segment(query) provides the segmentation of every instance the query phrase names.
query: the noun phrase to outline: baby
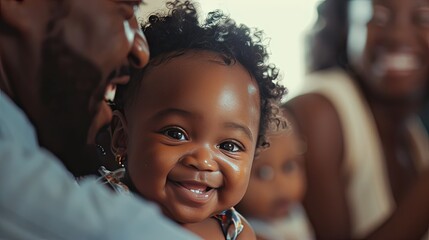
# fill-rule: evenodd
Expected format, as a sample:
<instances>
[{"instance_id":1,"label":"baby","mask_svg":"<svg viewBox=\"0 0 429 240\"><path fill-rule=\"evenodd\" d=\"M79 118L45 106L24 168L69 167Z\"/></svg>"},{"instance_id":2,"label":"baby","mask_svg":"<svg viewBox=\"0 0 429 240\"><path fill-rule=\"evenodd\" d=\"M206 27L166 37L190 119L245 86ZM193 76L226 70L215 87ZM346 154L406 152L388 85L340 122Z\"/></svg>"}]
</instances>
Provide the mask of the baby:
<instances>
[{"instance_id":1,"label":"baby","mask_svg":"<svg viewBox=\"0 0 429 240\"><path fill-rule=\"evenodd\" d=\"M237 210L247 218L254 229L258 238L259 239L282 240L286 239L290 240L295 239L299 240L312 239L311 233L309 229L305 214L299 204L303 197L306 187L305 174L303 166L305 146L290 116L284 108L282 113L289 121L288 126L283 128L277 128L267 132L269 147L257 154L253 165L248 189L242 201L236 206Z\"/></svg>"},{"instance_id":2,"label":"baby","mask_svg":"<svg viewBox=\"0 0 429 240\"><path fill-rule=\"evenodd\" d=\"M150 16L148 23L142 27L151 49L151 57L148 66L140 72L135 72L126 89L119 89L116 98L116 106L119 110L114 112L114 118L112 124L112 149L118 160L125 165L126 172L124 181L132 191L159 204L165 215L205 239L255 239L254 231L232 207L238 203L245 193L248 183L254 155L257 148L263 146L265 142L264 134L268 121L275 119L272 102L279 102L285 92L284 88L275 83L278 71L275 67L266 63L268 56L259 31L254 33L247 26L237 24L219 11L210 13L204 24L200 24L193 3L176 1L168 3L169 13Z\"/></svg>"}]
</instances>

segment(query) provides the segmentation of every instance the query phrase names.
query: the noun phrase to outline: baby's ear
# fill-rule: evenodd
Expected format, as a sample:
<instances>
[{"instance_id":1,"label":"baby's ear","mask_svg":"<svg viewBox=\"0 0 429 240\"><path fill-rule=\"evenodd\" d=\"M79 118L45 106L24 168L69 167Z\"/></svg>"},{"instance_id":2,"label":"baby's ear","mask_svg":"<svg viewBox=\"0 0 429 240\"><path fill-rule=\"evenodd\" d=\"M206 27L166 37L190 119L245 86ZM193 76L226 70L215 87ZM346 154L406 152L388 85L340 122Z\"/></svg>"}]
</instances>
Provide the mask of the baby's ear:
<instances>
[{"instance_id":1,"label":"baby's ear","mask_svg":"<svg viewBox=\"0 0 429 240\"><path fill-rule=\"evenodd\" d=\"M112 134L111 141L111 149L112 153L116 156L119 155L124 156L126 155L128 138L128 133L127 122L125 117L123 113L117 110L114 110L111 125L111 136Z\"/></svg>"}]
</instances>

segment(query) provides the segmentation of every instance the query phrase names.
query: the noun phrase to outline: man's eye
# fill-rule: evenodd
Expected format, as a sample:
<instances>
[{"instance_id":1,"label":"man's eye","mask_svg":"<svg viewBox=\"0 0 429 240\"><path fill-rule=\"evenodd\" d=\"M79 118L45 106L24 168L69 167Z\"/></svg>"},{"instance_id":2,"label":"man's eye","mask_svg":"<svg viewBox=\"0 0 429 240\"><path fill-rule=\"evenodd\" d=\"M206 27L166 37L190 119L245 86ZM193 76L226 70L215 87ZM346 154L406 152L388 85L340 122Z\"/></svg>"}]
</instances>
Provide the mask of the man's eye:
<instances>
[{"instance_id":1,"label":"man's eye","mask_svg":"<svg viewBox=\"0 0 429 240\"><path fill-rule=\"evenodd\" d=\"M143 4L144 3L140 0L116 0L116 2L119 6L121 12L124 17L124 19L128 20L132 18L138 14L139 6Z\"/></svg>"},{"instance_id":2,"label":"man's eye","mask_svg":"<svg viewBox=\"0 0 429 240\"><path fill-rule=\"evenodd\" d=\"M240 146L236 143L229 141L228 141L221 143L219 146L219 148L230 152L236 152L243 151L243 147Z\"/></svg>"},{"instance_id":3,"label":"man's eye","mask_svg":"<svg viewBox=\"0 0 429 240\"><path fill-rule=\"evenodd\" d=\"M163 134L169 137L177 140L184 141L188 140L188 138L184 131L182 129L176 128L170 128L163 131Z\"/></svg>"}]
</instances>

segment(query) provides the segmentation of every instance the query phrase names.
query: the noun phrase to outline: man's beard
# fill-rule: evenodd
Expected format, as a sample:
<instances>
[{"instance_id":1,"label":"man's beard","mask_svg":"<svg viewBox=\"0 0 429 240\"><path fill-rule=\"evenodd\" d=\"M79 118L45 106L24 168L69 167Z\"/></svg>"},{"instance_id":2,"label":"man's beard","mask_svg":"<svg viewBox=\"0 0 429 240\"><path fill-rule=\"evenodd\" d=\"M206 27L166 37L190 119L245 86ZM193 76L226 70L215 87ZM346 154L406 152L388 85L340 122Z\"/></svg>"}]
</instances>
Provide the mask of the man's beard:
<instances>
[{"instance_id":1,"label":"man's beard","mask_svg":"<svg viewBox=\"0 0 429 240\"><path fill-rule=\"evenodd\" d=\"M40 93L45 115L39 130L39 138L41 145L47 148L57 155L69 170L76 175L84 174L90 166L91 162L86 155L86 142L89 127L98 109L99 104L103 99L105 83L102 83L102 75L99 69L86 59L75 52L66 44L61 36L54 36L46 39L43 44L42 49L42 64L40 70Z\"/></svg>"}]
</instances>

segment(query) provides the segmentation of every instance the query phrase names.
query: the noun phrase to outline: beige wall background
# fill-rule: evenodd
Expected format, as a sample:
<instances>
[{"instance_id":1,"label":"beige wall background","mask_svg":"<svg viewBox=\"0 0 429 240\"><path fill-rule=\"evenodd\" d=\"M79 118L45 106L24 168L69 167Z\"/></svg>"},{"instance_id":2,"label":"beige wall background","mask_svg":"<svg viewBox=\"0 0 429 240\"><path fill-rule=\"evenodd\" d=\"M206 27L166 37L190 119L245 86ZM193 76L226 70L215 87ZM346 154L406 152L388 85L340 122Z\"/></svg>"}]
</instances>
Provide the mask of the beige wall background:
<instances>
[{"instance_id":1,"label":"beige wall background","mask_svg":"<svg viewBox=\"0 0 429 240\"><path fill-rule=\"evenodd\" d=\"M209 12L216 9L220 9L229 14L236 22L245 24L250 27L255 27L264 31L269 43L270 61L279 67L282 78L281 83L287 87L289 91L287 99L291 98L301 89L305 72L304 54L305 44L305 36L307 32L316 19L316 6L322 0L266 0L262 1L248 0L196 0L203 17ZM141 21L155 11L161 9L165 9L165 4L166 0L145 0L146 4L141 6L138 14Z\"/></svg>"}]
</instances>

